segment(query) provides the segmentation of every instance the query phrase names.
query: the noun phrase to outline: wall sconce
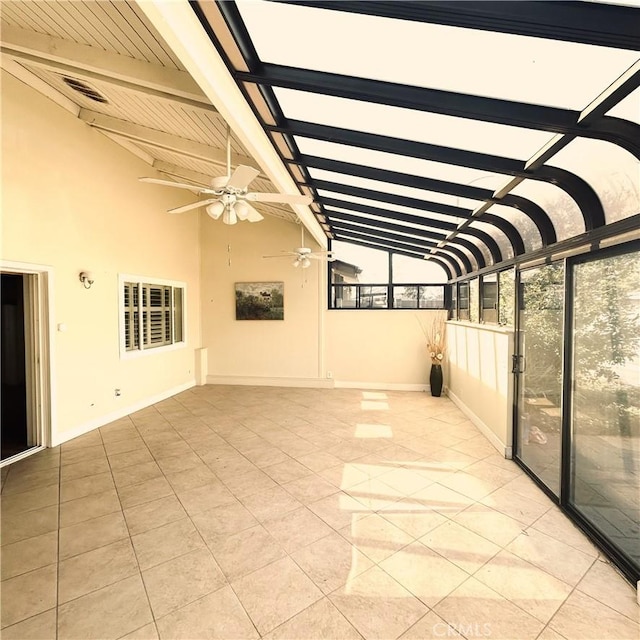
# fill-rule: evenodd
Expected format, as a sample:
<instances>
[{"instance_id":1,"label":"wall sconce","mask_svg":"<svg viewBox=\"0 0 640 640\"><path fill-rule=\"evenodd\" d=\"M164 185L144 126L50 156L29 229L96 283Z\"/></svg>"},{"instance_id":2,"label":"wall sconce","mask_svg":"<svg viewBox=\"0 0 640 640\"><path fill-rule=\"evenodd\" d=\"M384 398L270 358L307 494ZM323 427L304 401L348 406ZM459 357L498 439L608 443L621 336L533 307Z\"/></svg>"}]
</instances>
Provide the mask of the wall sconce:
<instances>
[{"instance_id":1,"label":"wall sconce","mask_svg":"<svg viewBox=\"0 0 640 640\"><path fill-rule=\"evenodd\" d=\"M94 277L92 273L83 271L79 275L79 279L82 283L85 289L90 289L94 282Z\"/></svg>"}]
</instances>

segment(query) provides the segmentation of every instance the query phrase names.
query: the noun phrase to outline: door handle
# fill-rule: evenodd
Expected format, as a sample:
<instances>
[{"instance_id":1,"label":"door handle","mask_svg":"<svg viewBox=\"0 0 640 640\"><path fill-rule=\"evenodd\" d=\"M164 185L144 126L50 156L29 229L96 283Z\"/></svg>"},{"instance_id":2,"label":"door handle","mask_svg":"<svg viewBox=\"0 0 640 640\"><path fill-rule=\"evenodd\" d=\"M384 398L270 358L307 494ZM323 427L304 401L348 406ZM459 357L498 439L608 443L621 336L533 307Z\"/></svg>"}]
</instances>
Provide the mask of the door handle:
<instances>
[{"instance_id":1,"label":"door handle","mask_svg":"<svg viewBox=\"0 0 640 640\"><path fill-rule=\"evenodd\" d=\"M513 354L512 357L512 373L517 374L524 373L526 369L526 363L525 359L523 355L517 355Z\"/></svg>"}]
</instances>

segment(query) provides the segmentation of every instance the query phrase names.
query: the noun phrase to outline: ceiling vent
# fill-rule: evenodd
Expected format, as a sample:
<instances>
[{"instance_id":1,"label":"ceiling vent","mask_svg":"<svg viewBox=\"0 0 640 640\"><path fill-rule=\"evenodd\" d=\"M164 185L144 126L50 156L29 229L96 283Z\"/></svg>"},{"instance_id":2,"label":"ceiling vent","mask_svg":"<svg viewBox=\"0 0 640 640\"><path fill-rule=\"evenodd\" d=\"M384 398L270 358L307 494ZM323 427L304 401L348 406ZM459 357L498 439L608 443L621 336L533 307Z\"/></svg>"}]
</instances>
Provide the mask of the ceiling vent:
<instances>
[{"instance_id":1,"label":"ceiling vent","mask_svg":"<svg viewBox=\"0 0 640 640\"><path fill-rule=\"evenodd\" d=\"M63 80L65 84L75 91L81 94L91 100L104 104L108 103L108 100L97 91L85 83L79 80L64 76Z\"/></svg>"}]
</instances>

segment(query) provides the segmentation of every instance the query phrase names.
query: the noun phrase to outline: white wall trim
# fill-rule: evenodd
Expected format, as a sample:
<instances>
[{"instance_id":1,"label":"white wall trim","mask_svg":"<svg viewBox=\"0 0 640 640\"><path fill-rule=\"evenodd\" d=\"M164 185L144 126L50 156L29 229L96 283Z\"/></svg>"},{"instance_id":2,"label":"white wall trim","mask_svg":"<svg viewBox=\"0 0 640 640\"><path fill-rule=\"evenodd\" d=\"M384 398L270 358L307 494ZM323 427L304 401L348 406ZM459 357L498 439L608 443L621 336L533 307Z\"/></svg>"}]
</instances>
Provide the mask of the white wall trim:
<instances>
[{"instance_id":1,"label":"white wall trim","mask_svg":"<svg viewBox=\"0 0 640 640\"><path fill-rule=\"evenodd\" d=\"M51 446L57 446L67 441L85 434L95 429L159 402L196 386L196 380L191 380L187 382L118 410L91 420L70 430L55 434Z\"/></svg>"},{"instance_id":2,"label":"white wall trim","mask_svg":"<svg viewBox=\"0 0 640 640\"><path fill-rule=\"evenodd\" d=\"M484 423L481 419L450 390L448 390L447 395L456 405L472 422L482 433L497 450L503 456L508 459L512 459L512 447L505 445L489 426Z\"/></svg>"},{"instance_id":3,"label":"white wall trim","mask_svg":"<svg viewBox=\"0 0 640 640\"><path fill-rule=\"evenodd\" d=\"M293 387L322 388L334 388L334 383L333 379L313 378L266 377L252 376L242 376L208 375L206 379L206 384L223 385L254 386Z\"/></svg>"},{"instance_id":4,"label":"white wall trim","mask_svg":"<svg viewBox=\"0 0 640 640\"><path fill-rule=\"evenodd\" d=\"M335 381L335 388L374 390L401 391L418 391L423 392L431 390L428 384L402 383L386 383L382 382L378 383L369 382L337 381Z\"/></svg>"}]
</instances>

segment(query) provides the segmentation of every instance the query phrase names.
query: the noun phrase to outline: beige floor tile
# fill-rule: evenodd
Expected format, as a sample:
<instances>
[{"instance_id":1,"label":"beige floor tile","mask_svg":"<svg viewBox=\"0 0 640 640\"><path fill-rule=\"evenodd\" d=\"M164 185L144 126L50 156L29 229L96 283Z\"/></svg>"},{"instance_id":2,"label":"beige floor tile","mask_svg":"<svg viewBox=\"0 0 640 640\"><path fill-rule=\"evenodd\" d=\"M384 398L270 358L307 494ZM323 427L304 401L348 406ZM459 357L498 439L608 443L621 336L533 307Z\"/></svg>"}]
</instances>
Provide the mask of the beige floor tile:
<instances>
[{"instance_id":1,"label":"beige floor tile","mask_svg":"<svg viewBox=\"0 0 640 640\"><path fill-rule=\"evenodd\" d=\"M362 516L363 514L367 515L371 512L363 504L351 496L343 492L339 492L308 505L308 508L336 530L340 530L347 526L351 525L352 520Z\"/></svg>"},{"instance_id":2,"label":"beige floor tile","mask_svg":"<svg viewBox=\"0 0 640 640\"><path fill-rule=\"evenodd\" d=\"M265 521L263 525L276 541L289 553L307 545L327 535L333 531L325 522L306 508L303 507L279 517Z\"/></svg>"},{"instance_id":3,"label":"beige floor tile","mask_svg":"<svg viewBox=\"0 0 640 640\"><path fill-rule=\"evenodd\" d=\"M1 614L0 618L2 627L10 626L48 610L56 605L56 582L57 566L54 564L2 581Z\"/></svg>"},{"instance_id":4,"label":"beige floor tile","mask_svg":"<svg viewBox=\"0 0 640 640\"><path fill-rule=\"evenodd\" d=\"M414 624L428 611L427 607L381 569L374 567L349 582L348 587L339 589L329 596L331 601L366 640L396 638Z\"/></svg>"},{"instance_id":5,"label":"beige floor tile","mask_svg":"<svg viewBox=\"0 0 640 640\"><path fill-rule=\"evenodd\" d=\"M188 514L192 516L205 511L229 504L234 504L236 500L230 491L219 480L215 480L208 484L184 491L177 491L177 496Z\"/></svg>"},{"instance_id":6,"label":"beige floor tile","mask_svg":"<svg viewBox=\"0 0 640 640\"><path fill-rule=\"evenodd\" d=\"M342 461L335 456L325 451L317 451L311 453L305 454L297 458L298 461L312 471L318 473L322 471L336 466L337 465L341 465Z\"/></svg>"},{"instance_id":7,"label":"beige floor tile","mask_svg":"<svg viewBox=\"0 0 640 640\"><path fill-rule=\"evenodd\" d=\"M154 616L157 619L206 595L220 588L226 584L226 579L208 549L199 549L144 571L142 573L145 586Z\"/></svg>"},{"instance_id":8,"label":"beige floor tile","mask_svg":"<svg viewBox=\"0 0 640 640\"><path fill-rule=\"evenodd\" d=\"M107 442L103 445L108 457L116 454L134 451L138 449L146 449L146 446L143 440L140 436L135 436L127 439L111 442Z\"/></svg>"},{"instance_id":9,"label":"beige floor tile","mask_svg":"<svg viewBox=\"0 0 640 640\"><path fill-rule=\"evenodd\" d=\"M61 483L80 478L99 474L109 472L110 466L105 456L68 464L61 467L60 473Z\"/></svg>"},{"instance_id":10,"label":"beige floor tile","mask_svg":"<svg viewBox=\"0 0 640 640\"><path fill-rule=\"evenodd\" d=\"M167 474L167 479L176 492L182 491L186 491L207 485L218 481L217 477L212 470L204 464L200 464L189 469L182 471Z\"/></svg>"},{"instance_id":11,"label":"beige floor tile","mask_svg":"<svg viewBox=\"0 0 640 640\"><path fill-rule=\"evenodd\" d=\"M578 528L570 522L566 516L557 508L553 507L533 524L532 528L573 547L586 554L596 558L598 555L598 550Z\"/></svg>"},{"instance_id":12,"label":"beige floor tile","mask_svg":"<svg viewBox=\"0 0 640 640\"><path fill-rule=\"evenodd\" d=\"M144 570L173 559L192 551L204 548L205 544L190 519L187 518L159 527L131 537L140 568Z\"/></svg>"},{"instance_id":13,"label":"beige floor tile","mask_svg":"<svg viewBox=\"0 0 640 640\"><path fill-rule=\"evenodd\" d=\"M120 489L130 485L133 485L162 476L162 472L155 461L153 461L117 469L112 469L112 473L116 487Z\"/></svg>"},{"instance_id":14,"label":"beige floor tile","mask_svg":"<svg viewBox=\"0 0 640 640\"><path fill-rule=\"evenodd\" d=\"M361 640L361 636L355 629L327 598L323 598L275 629L264 637L267 640Z\"/></svg>"},{"instance_id":15,"label":"beige floor tile","mask_svg":"<svg viewBox=\"0 0 640 640\"><path fill-rule=\"evenodd\" d=\"M635 621L640 620L640 606L637 601L637 594L631 585L627 583L609 563L603 559L598 559L592 566L577 586L577 590L584 593Z\"/></svg>"},{"instance_id":16,"label":"beige floor tile","mask_svg":"<svg viewBox=\"0 0 640 640\"><path fill-rule=\"evenodd\" d=\"M225 478L224 481L227 487L236 497L240 499L276 486L275 481L261 470L254 466L254 469L236 476Z\"/></svg>"},{"instance_id":17,"label":"beige floor tile","mask_svg":"<svg viewBox=\"0 0 640 640\"><path fill-rule=\"evenodd\" d=\"M286 555L284 550L273 538L262 525L258 525L229 536L222 536L217 539L209 539L208 544L216 560L230 581L250 573Z\"/></svg>"},{"instance_id":18,"label":"beige floor tile","mask_svg":"<svg viewBox=\"0 0 640 640\"><path fill-rule=\"evenodd\" d=\"M102 445L103 443L99 430L94 430L83 435L72 439L62 444L62 454L66 451L73 450Z\"/></svg>"},{"instance_id":19,"label":"beige floor tile","mask_svg":"<svg viewBox=\"0 0 640 640\"><path fill-rule=\"evenodd\" d=\"M247 451L242 452L254 465L260 468L264 468L287 461L291 459L288 454L287 454L276 447L265 447L259 450Z\"/></svg>"},{"instance_id":20,"label":"beige floor tile","mask_svg":"<svg viewBox=\"0 0 640 640\"><path fill-rule=\"evenodd\" d=\"M640 635L640 626L637 620L633 621L625 616L621 616L612 609L585 594L578 591L574 591L549 623L550 628L559 633L568 640L636 640Z\"/></svg>"},{"instance_id":21,"label":"beige floor tile","mask_svg":"<svg viewBox=\"0 0 640 640\"><path fill-rule=\"evenodd\" d=\"M295 510L301 507L302 503L300 502L282 487L275 486L270 489L244 497L240 500L250 512L261 522L280 516Z\"/></svg>"},{"instance_id":22,"label":"beige floor tile","mask_svg":"<svg viewBox=\"0 0 640 640\"><path fill-rule=\"evenodd\" d=\"M119 638L153 621L152 616L147 599L141 577L136 575L59 606L58 613L58 640L105 640Z\"/></svg>"},{"instance_id":23,"label":"beige floor tile","mask_svg":"<svg viewBox=\"0 0 640 640\"><path fill-rule=\"evenodd\" d=\"M202 465L202 460L195 452L190 452L168 457L158 458L157 463L164 473L167 474L175 473L188 470Z\"/></svg>"},{"instance_id":24,"label":"beige floor tile","mask_svg":"<svg viewBox=\"0 0 640 640\"><path fill-rule=\"evenodd\" d=\"M65 502L60 505L60 526L65 527L77 524L101 516L120 511L121 507L118 495L115 489L110 489L103 492L90 495Z\"/></svg>"},{"instance_id":25,"label":"beige floor tile","mask_svg":"<svg viewBox=\"0 0 640 640\"><path fill-rule=\"evenodd\" d=\"M0 540L3 547L32 537L42 535L58 529L58 508L56 504L52 506L46 507L25 512L6 515L3 514L2 521L0 522L1 532Z\"/></svg>"},{"instance_id":26,"label":"beige floor tile","mask_svg":"<svg viewBox=\"0 0 640 640\"><path fill-rule=\"evenodd\" d=\"M106 457L105 447L101 444L94 446L78 449L74 449L63 451L61 455L61 466L64 466L84 461L102 459Z\"/></svg>"},{"instance_id":27,"label":"beige floor tile","mask_svg":"<svg viewBox=\"0 0 640 640\"><path fill-rule=\"evenodd\" d=\"M113 478L110 472L76 479L60 483L60 500L62 503L95 494L104 492L115 488Z\"/></svg>"},{"instance_id":28,"label":"beige floor tile","mask_svg":"<svg viewBox=\"0 0 640 640\"><path fill-rule=\"evenodd\" d=\"M369 475L352 464L346 463L342 463L332 467L326 468L318 472L319 475L336 486L339 489L346 490L368 479Z\"/></svg>"},{"instance_id":29,"label":"beige floor tile","mask_svg":"<svg viewBox=\"0 0 640 640\"><path fill-rule=\"evenodd\" d=\"M308 468L295 460L289 460L262 469L277 483L281 485L309 475L313 472Z\"/></svg>"},{"instance_id":30,"label":"beige floor tile","mask_svg":"<svg viewBox=\"0 0 640 640\"><path fill-rule=\"evenodd\" d=\"M259 635L230 586L226 586L161 618L157 622L162 640L184 640L188 638L202 640L224 640L237 639L250 640L257 639Z\"/></svg>"},{"instance_id":31,"label":"beige floor tile","mask_svg":"<svg viewBox=\"0 0 640 640\"><path fill-rule=\"evenodd\" d=\"M335 486L318 475L313 474L282 485L283 488L304 504L315 502L323 498L334 494L337 490Z\"/></svg>"},{"instance_id":32,"label":"beige floor tile","mask_svg":"<svg viewBox=\"0 0 640 640\"><path fill-rule=\"evenodd\" d=\"M259 523L250 512L239 502L235 502L203 512L197 514L192 517L193 522L207 544L214 544L218 538L231 535L255 526Z\"/></svg>"},{"instance_id":33,"label":"beige floor tile","mask_svg":"<svg viewBox=\"0 0 640 640\"><path fill-rule=\"evenodd\" d=\"M548 504L549 500L548 496L526 475L520 475L509 482L503 485L505 489L512 492L545 505Z\"/></svg>"},{"instance_id":34,"label":"beige floor tile","mask_svg":"<svg viewBox=\"0 0 640 640\"><path fill-rule=\"evenodd\" d=\"M436 482L435 482L424 489L412 494L411 499L426 508L434 510L449 518L453 517L471 505L474 504L475 500L458 492L452 490Z\"/></svg>"},{"instance_id":35,"label":"beige floor tile","mask_svg":"<svg viewBox=\"0 0 640 640\"><path fill-rule=\"evenodd\" d=\"M459 493L475 501L484 498L501 486L498 482L483 479L479 478L465 470L460 470L439 480L439 484Z\"/></svg>"},{"instance_id":36,"label":"beige floor tile","mask_svg":"<svg viewBox=\"0 0 640 640\"><path fill-rule=\"evenodd\" d=\"M293 553L292 558L324 593L328 594L349 583L351 579L367 570L373 566L373 562L340 535L335 532Z\"/></svg>"},{"instance_id":37,"label":"beige floor tile","mask_svg":"<svg viewBox=\"0 0 640 640\"><path fill-rule=\"evenodd\" d=\"M475 532L499 546L504 547L517 537L522 531L525 528L523 524L504 514L480 503L471 506L454 516L453 520L458 523Z\"/></svg>"},{"instance_id":38,"label":"beige floor tile","mask_svg":"<svg viewBox=\"0 0 640 640\"><path fill-rule=\"evenodd\" d=\"M284 558L235 581L232 585L233 589L261 635L264 635L323 597L322 593L290 558Z\"/></svg>"},{"instance_id":39,"label":"beige floor tile","mask_svg":"<svg viewBox=\"0 0 640 640\"><path fill-rule=\"evenodd\" d=\"M377 511L385 508L405 497L405 494L391 487L383 482L378 478L370 478L363 482L349 488L346 492L362 504L371 511Z\"/></svg>"},{"instance_id":40,"label":"beige floor tile","mask_svg":"<svg viewBox=\"0 0 640 640\"><path fill-rule=\"evenodd\" d=\"M59 546L60 561L128 537L128 532L122 512L115 512L74 525L60 529Z\"/></svg>"},{"instance_id":41,"label":"beige floor tile","mask_svg":"<svg viewBox=\"0 0 640 640\"><path fill-rule=\"evenodd\" d=\"M58 531L52 531L48 533L3 546L0 556L1 560L1 579L5 580L57 562L58 544Z\"/></svg>"},{"instance_id":42,"label":"beige floor tile","mask_svg":"<svg viewBox=\"0 0 640 640\"><path fill-rule=\"evenodd\" d=\"M468 573L472 574L500 551L500 547L466 528L452 521L447 521L420 538L420 542L441 555Z\"/></svg>"},{"instance_id":43,"label":"beige floor tile","mask_svg":"<svg viewBox=\"0 0 640 640\"><path fill-rule=\"evenodd\" d=\"M137 629L121 637L120 640L159 640L159 635L156 626L156 624L152 622Z\"/></svg>"},{"instance_id":44,"label":"beige floor tile","mask_svg":"<svg viewBox=\"0 0 640 640\"><path fill-rule=\"evenodd\" d=\"M16 494L5 496L4 493L0 499L0 510L2 517L6 517L10 515L14 515L28 511L36 510L59 503L59 488L57 483L48 486L39 488Z\"/></svg>"},{"instance_id":45,"label":"beige floor tile","mask_svg":"<svg viewBox=\"0 0 640 640\"><path fill-rule=\"evenodd\" d=\"M41 487L45 487L58 482L60 471L58 467L41 470L19 472L14 469L10 469L2 490L3 495L10 495L29 491Z\"/></svg>"},{"instance_id":46,"label":"beige floor tile","mask_svg":"<svg viewBox=\"0 0 640 640\"><path fill-rule=\"evenodd\" d=\"M478 580L546 624L571 593L571 587L531 564L506 551L501 551L474 575Z\"/></svg>"},{"instance_id":47,"label":"beige floor tile","mask_svg":"<svg viewBox=\"0 0 640 640\"><path fill-rule=\"evenodd\" d=\"M536 640L566 640L566 638L555 631L549 627L545 627L545 629L539 635Z\"/></svg>"},{"instance_id":48,"label":"beige floor tile","mask_svg":"<svg viewBox=\"0 0 640 640\"><path fill-rule=\"evenodd\" d=\"M435 607L434 612L455 629L470 629L474 637L486 637L492 640L532 640L536 638L544 626L544 624L475 579L471 577Z\"/></svg>"},{"instance_id":49,"label":"beige floor tile","mask_svg":"<svg viewBox=\"0 0 640 640\"><path fill-rule=\"evenodd\" d=\"M124 487L118 489L119 498L123 509L124 509L150 502L166 496L174 495L174 491L165 477L158 477L141 483Z\"/></svg>"},{"instance_id":50,"label":"beige floor tile","mask_svg":"<svg viewBox=\"0 0 640 640\"><path fill-rule=\"evenodd\" d=\"M100 428L100 434L104 443L112 443L130 439L138 436L138 431L130 421L128 424L117 424L105 426Z\"/></svg>"},{"instance_id":51,"label":"beige floor tile","mask_svg":"<svg viewBox=\"0 0 640 640\"><path fill-rule=\"evenodd\" d=\"M505 548L514 554L546 571L557 578L573 586L582 578L594 562L594 558L547 535L534 529L530 529L522 533Z\"/></svg>"},{"instance_id":52,"label":"beige floor tile","mask_svg":"<svg viewBox=\"0 0 640 640\"><path fill-rule=\"evenodd\" d=\"M482 499L481 503L503 513L528 526L532 524L553 506L550 500L545 504L513 493L503 487L497 490L488 496Z\"/></svg>"},{"instance_id":53,"label":"beige floor tile","mask_svg":"<svg viewBox=\"0 0 640 640\"><path fill-rule=\"evenodd\" d=\"M395 579L430 608L445 597L468 578L468 574L445 558L416 541L396 553L380 563L380 567Z\"/></svg>"},{"instance_id":54,"label":"beige floor tile","mask_svg":"<svg viewBox=\"0 0 640 640\"><path fill-rule=\"evenodd\" d=\"M2 629L2 636L3 640L51 640L56 638L56 609L54 608L25 620L14 625Z\"/></svg>"},{"instance_id":55,"label":"beige floor tile","mask_svg":"<svg viewBox=\"0 0 640 640\"><path fill-rule=\"evenodd\" d=\"M154 501L135 506L124 510L124 515L130 535L133 535L185 518L187 515L178 498L174 495L170 495Z\"/></svg>"},{"instance_id":56,"label":"beige floor tile","mask_svg":"<svg viewBox=\"0 0 640 640\"><path fill-rule=\"evenodd\" d=\"M385 559L412 542L413 538L407 533L396 527L384 518L377 514L373 514L360 517L354 517L349 525L339 531L341 535L374 562L378 563Z\"/></svg>"},{"instance_id":57,"label":"beige floor tile","mask_svg":"<svg viewBox=\"0 0 640 640\"><path fill-rule=\"evenodd\" d=\"M124 539L65 560L60 563L58 578L58 595L60 604L69 601L138 573L138 564L130 540Z\"/></svg>"},{"instance_id":58,"label":"beige floor tile","mask_svg":"<svg viewBox=\"0 0 640 640\"><path fill-rule=\"evenodd\" d=\"M463 638L458 631L449 625L441 618L433 612L430 611L400 637L400 640L433 640L445 638ZM479 631L485 631L480 628Z\"/></svg>"},{"instance_id":59,"label":"beige floor tile","mask_svg":"<svg viewBox=\"0 0 640 640\"><path fill-rule=\"evenodd\" d=\"M392 524L405 532L413 538L416 539L424 535L441 524L447 521L447 518L438 512L424 506L418 501L414 501L411 497L407 497L386 507L377 513Z\"/></svg>"},{"instance_id":60,"label":"beige floor tile","mask_svg":"<svg viewBox=\"0 0 640 640\"><path fill-rule=\"evenodd\" d=\"M152 462L154 460L149 451L145 448L137 448L137 449L125 452L116 453L109 456L109 464L112 470L117 470Z\"/></svg>"},{"instance_id":61,"label":"beige floor tile","mask_svg":"<svg viewBox=\"0 0 640 640\"><path fill-rule=\"evenodd\" d=\"M403 468L397 468L378 476L378 479L384 483L400 492L406 496L410 495L427 487L432 481L409 469Z\"/></svg>"}]
</instances>

